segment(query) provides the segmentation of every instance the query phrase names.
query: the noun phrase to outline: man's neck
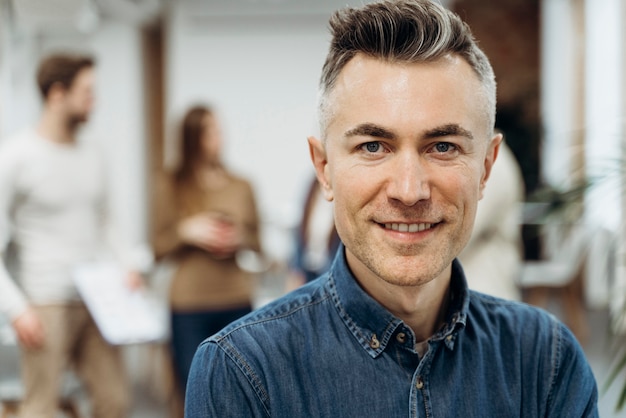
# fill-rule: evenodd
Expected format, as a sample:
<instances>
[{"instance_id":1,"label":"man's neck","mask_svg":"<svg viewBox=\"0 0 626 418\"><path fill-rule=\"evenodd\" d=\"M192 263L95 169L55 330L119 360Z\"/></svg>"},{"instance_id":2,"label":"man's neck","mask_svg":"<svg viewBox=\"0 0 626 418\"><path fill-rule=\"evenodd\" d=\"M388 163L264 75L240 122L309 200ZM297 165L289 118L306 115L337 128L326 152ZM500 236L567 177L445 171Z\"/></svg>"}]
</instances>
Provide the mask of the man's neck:
<instances>
[{"instance_id":1,"label":"man's neck","mask_svg":"<svg viewBox=\"0 0 626 418\"><path fill-rule=\"evenodd\" d=\"M49 110L45 110L42 115L36 129L39 135L48 140L57 143L68 144L72 144L76 142L76 129L63 117Z\"/></svg>"},{"instance_id":2,"label":"man's neck","mask_svg":"<svg viewBox=\"0 0 626 418\"><path fill-rule=\"evenodd\" d=\"M449 306L450 295L451 265L436 278L419 286L397 286L388 283L379 278L368 283L359 282L364 289L369 294L394 315L404 321L414 331L417 342L424 341L436 333L444 322Z\"/></svg>"},{"instance_id":3,"label":"man's neck","mask_svg":"<svg viewBox=\"0 0 626 418\"><path fill-rule=\"evenodd\" d=\"M449 280L448 280L445 287L440 287L436 285L431 288L427 288L432 282L413 292L412 302L414 307L414 310L390 311L401 319L414 331L417 342L426 341L438 331L445 321L449 306L450 295ZM398 309L404 309L401 305Z\"/></svg>"}]
</instances>

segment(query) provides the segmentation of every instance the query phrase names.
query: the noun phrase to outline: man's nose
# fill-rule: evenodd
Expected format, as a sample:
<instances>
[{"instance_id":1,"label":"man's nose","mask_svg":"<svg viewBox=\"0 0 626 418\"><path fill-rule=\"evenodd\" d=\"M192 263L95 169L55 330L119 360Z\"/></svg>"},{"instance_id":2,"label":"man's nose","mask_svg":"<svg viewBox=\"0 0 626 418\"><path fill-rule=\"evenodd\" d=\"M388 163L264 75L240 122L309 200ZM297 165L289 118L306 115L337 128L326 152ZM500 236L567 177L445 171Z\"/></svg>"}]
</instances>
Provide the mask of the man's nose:
<instances>
[{"instance_id":1,"label":"man's nose","mask_svg":"<svg viewBox=\"0 0 626 418\"><path fill-rule=\"evenodd\" d=\"M389 198L400 202L406 206L412 206L422 200L430 199L430 186L428 169L425 162L421 160L420 156L415 153L408 153L395 156L391 169L389 170L388 193Z\"/></svg>"}]
</instances>

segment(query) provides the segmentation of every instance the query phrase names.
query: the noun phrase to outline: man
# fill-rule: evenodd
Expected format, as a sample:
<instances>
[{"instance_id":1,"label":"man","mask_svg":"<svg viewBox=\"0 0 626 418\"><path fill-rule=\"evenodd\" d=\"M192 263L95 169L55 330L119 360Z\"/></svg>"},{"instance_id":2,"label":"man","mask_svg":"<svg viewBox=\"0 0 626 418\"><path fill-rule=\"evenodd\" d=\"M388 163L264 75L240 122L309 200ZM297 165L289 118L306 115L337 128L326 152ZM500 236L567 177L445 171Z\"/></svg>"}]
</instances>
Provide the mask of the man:
<instances>
[{"instance_id":1,"label":"man","mask_svg":"<svg viewBox=\"0 0 626 418\"><path fill-rule=\"evenodd\" d=\"M61 376L68 363L72 363L92 396L92 410L95 417L126 417L130 403L129 392L120 351L105 341L80 298L72 280L72 269L79 263L92 260L98 254L103 236L101 226L105 218L105 174L97 152L75 138L79 127L87 121L93 106L94 62L88 57L59 54L51 56L41 62L37 76L38 85L43 98L43 110L37 127L4 142L0 148L0 257L12 241L17 251L16 283L4 264L0 264L0 310L10 318L22 352L22 371L25 395L21 408L21 417L56 417ZM130 273L129 280L137 284L140 279L139 273Z\"/></svg>"},{"instance_id":2,"label":"man","mask_svg":"<svg viewBox=\"0 0 626 418\"><path fill-rule=\"evenodd\" d=\"M335 226L343 243L329 272L319 279L262 308L206 340L197 350L188 384L186 417L344 417L377 416L576 417L597 415L597 391L593 374L572 334L552 316L528 306L469 291L457 257L469 239L477 205L497 155L501 136L493 133L495 113L495 83L489 62L474 41L466 25L455 15L429 0L387 1L338 12L330 20L333 37L321 79L321 139L309 138L312 159L326 199L334 201Z\"/></svg>"}]
</instances>

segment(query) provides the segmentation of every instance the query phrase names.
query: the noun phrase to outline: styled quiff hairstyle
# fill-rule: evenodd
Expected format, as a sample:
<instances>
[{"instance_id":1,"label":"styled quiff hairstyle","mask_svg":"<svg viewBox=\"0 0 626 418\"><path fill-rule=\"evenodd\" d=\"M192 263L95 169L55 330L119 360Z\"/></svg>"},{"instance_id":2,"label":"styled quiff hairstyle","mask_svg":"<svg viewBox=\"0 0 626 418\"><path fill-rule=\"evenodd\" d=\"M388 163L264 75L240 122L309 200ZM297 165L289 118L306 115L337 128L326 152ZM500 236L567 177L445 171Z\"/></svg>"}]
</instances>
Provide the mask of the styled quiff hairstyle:
<instances>
[{"instance_id":1,"label":"styled quiff hairstyle","mask_svg":"<svg viewBox=\"0 0 626 418\"><path fill-rule=\"evenodd\" d=\"M494 74L488 59L478 46L468 25L462 21L460 17L434 1L428 0L387 0L366 5L360 8L346 8L335 12L331 17L329 23L332 36L329 52L323 67L320 83L319 100L319 114L321 133L323 138L332 113L330 108L329 97L339 75L348 62L358 53L392 63L409 63L432 62L449 55L457 55L463 58L471 67L484 87L486 107L485 111L490 131L495 124L496 86Z\"/></svg>"},{"instance_id":2,"label":"styled quiff hairstyle","mask_svg":"<svg viewBox=\"0 0 626 418\"><path fill-rule=\"evenodd\" d=\"M91 68L95 65L95 61L89 56L65 54L55 54L49 56L42 60L39 66L36 77L38 86L43 99L46 100L52 87L56 84L60 84L64 88L69 90L74 80L80 71L86 68Z\"/></svg>"}]
</instances>

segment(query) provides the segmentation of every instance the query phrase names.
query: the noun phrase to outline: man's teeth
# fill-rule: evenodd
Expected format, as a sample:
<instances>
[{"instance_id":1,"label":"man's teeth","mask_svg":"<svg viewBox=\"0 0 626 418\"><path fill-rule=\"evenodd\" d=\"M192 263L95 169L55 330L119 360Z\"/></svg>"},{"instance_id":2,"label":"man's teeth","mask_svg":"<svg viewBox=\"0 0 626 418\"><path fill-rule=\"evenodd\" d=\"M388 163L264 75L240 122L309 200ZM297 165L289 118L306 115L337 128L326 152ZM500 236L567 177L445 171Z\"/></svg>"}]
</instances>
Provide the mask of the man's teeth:
<instances>
[{"instance_id":1,"label":"man's teeth","mask_svg":"<svg viewBox=\"0 0 626 418\"><path fill-rule=\"evenodd\" d=\"M385 226L386 229L391 229L395 231L404 232L414 232L423 231L431 228L431 223L408 224L402 223L386 223Z\"/></svg>"}]
</instances>

